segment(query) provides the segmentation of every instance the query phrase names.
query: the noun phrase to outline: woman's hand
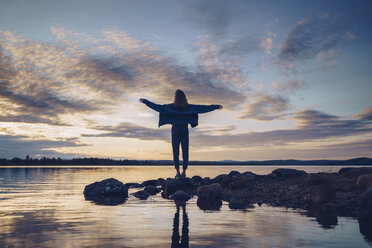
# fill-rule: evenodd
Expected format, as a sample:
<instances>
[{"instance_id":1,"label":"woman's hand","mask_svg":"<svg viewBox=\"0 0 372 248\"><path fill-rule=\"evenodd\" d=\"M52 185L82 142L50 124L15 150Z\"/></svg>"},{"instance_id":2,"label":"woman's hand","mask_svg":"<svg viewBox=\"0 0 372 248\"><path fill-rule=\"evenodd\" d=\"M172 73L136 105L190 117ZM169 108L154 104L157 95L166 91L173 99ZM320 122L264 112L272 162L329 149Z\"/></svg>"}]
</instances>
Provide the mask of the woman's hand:
<instances>
[{"instance_id":1,"label":"woman's hand","mask_svg":"<svg viewBox=\"0 0 372 248\"><path fill-rule=\"evenodd\" d=\"M144 103L144 100L146 99L141 98L140 97L139 102Z\"/></svg>"},{"instance_id":2,"label":"woman's hand","mask_svg":"<svg viewBox=\"0 0 372 248\"><path fill-rule=\"evenodd\" d=\"M221 109L219 110L223 109L223 106L222 105L219 105L218 109Z\"/></svg>"}]
</instances>

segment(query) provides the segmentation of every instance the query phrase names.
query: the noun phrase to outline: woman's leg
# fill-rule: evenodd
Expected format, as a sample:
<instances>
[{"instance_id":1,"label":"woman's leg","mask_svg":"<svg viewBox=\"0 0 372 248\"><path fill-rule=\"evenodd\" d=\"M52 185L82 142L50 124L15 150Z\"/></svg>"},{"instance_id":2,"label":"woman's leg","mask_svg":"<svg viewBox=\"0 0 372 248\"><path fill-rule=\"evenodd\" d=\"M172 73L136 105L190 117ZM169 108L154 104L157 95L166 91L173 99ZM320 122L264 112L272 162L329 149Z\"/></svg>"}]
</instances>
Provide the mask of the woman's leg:
<instances>
[{"instance_id":1,"label":"woman's leg","mask_svg":"<svg viewBox=\"0 0 372 248\"><path fill-rule=\"evenodd\" d=\"M172 127L172 136L171 134L172 141L173 157L175 168L177 171L177 177L179 174L179 149L181 140L180 139L176 132L174 127Z\"/></svg>"},{"instance_id":2,"label":"woman's leg","mask_svg":"<svg viewBox=\"0 0 372 248\"><path fill-rule=\"evenodd\" d=\"M189 137L188 132L184 137L182 137L181 141L182 153L183 165L183 169L185 172L188 166L189 154Z\"/></svg>"}]
</instances>

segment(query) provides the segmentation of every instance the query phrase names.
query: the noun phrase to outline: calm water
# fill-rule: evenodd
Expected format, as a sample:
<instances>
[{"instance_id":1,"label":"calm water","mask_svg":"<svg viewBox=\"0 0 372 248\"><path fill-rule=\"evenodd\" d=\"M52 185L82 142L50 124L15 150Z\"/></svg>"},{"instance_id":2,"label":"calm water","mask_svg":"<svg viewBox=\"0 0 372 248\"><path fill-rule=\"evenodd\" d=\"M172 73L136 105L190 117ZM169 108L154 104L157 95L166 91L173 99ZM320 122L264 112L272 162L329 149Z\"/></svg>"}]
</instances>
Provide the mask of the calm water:
<instances>
[{"instance_id":1,"label":"calm water","mask_svg":"<svg viewBox=\"0 0 372 248\"><path fill-rule=\"evenodd\" d=\"M161 198L160 195L150 196L145 202L130 196L124 204L113 206L96 205L84 199L82 192L86 184L112 177L124 182L141 182L145 180L170 177L174 176L174 168L162 166L146 167L132 166L128 167L90 167L10 168L0 167L0 247L170 247L172 243L182 243L194 247L339 247L371 247L360 234L358 223L355 219L338 217L338 225L325 229L312 217L307 217L303 212L289 209L268 207L263 205L244 211L231 211L225 201L219 211L203 211L198 208L195 197L187 202L185 209L178 209L172 201ZM254 172L258 174L266 174L278 167L270 166L231 166L227 167L213 166L194 166L189 169L189 176L198 175L211 177L234 170ZM327 172L338 171L341 167L320 167L295 167L310 172ZM130 193L139 190L131 188Z\"/></svg>"}]
</instances>

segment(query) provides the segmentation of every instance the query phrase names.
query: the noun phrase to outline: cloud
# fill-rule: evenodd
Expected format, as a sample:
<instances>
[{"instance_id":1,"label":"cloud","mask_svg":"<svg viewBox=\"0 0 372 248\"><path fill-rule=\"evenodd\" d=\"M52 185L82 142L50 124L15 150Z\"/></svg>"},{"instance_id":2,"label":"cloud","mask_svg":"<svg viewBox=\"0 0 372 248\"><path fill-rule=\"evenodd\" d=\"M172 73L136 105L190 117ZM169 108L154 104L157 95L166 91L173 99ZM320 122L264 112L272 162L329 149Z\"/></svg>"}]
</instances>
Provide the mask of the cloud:
<instances>
[{"instance_id":1,"label":"cloud","mask_svg":"<svg viewBox=\"0 0 372 248\"><path fill-rule=\"evenodd\" d=\"M260 92L252 96L249 103L239 117L241 119L247 119L245 118L267 121L279 118L283 116L284 111L288 110L290 104L288 99L280 95L272 95L262 92Z\"/></svg>"},{"instance_id":2,"label":"cloud","mask_svg":"<svg viewBox=\"0 0 372 248\"><path fill-rule=\"evenodd\" d=\"M113 126L99 126L91 127L95 130L104 131L104 133L94 134L82 134L81 137L116 137L135 138L145 140L169 140L170 135L169 130L148 128L141 126L136 125L132 123L122 122L117 125Z\"/></svg>"},{"instance_id":3,"label":"cloud","mask_svg":"<svg viewBox=\"0 0 372 248\"><path fill-rule=\"evenodd\" d=\"M76 33L62 28L51 28L56 38L54 42L46 43L30 39L26 39L11 32L5 31L0 31L0 100L2 121L24 121L32 123L63 124L63 115L81 113L106 113L111 107L127 103L129 98L137 98L143 93L160 101L169 102L173 99L174 90L178 88L184 89L186 93L193 96L193 100L202 103L218 103L217 99L227 107L243 102L244 96L238 89L242 79L240 69L235 65L228 65L221 62L218 66L198 64L194 66L186 66L164 52L154 49L150 43L133 38L124 32L113 29L103 31L101 37L95 38L85 34Z\"/></svg>"},{"instance_id":4,"label":"cloud","mask_svg":"<svg viewBox=\"0 0 372 248\"><path fill-rule=\"evenodd\" d=\"M281 60L289 62L312 59L319 55L337 47L350 41L350 27L346 22L338 18L331 17L325 14L324 16L316 18L310 18L299 22L288 34L280 50L278 57Z\"/></svg>"},{"instance_id":5,"label":"cloud","mask_svg":"<svg viewBox=\"0 0 372 248\"><path fill-rule=\"evenodd\" d=\"M337 116L331 115L317 110L310 109L297 112L293 118L298 123L295 129L286 129L261 132L249 132L233 134L229 133L234 127L227 127L221 130L208 130L201 128L196 128L190 135L191 145L194 147L244 147L244 148L276 145L283 147L290 144L300 144L304 142L322 142L331 139L342 138L365 134L369 134L372 130L370 123L362 119L347 119ZM83 134L82 137L120 137L135 138L145 140L159 140L170 141L169 130L148 128L129 123L122 123L114 127L106 126L90 127L94 129L105 132L100 134Z\"/></svg>"},{"instance_id":6,"label":"cloud","mask_svg":"<svg viewBox=\"0 0 372 248\"><path fill-rule=\"evenodd\" d=\"M357 118L359 118L366 121L372 121L372 107L365 109L358 115L357 114Z\"/></svg>"},{"instance_id":7,"label":"cloud","mask_svg":"<svg viewBox=\"0 0 372 248\"><path fill-rule=\"evenodd\" d=\"M86 144L81 144L77 138L64 139L56 140L34 140L30 139L26 136L8 135L0 135L0 158L24 157L27 153L32 156L38 155L41 156L49 156L47 157L56 156L66 156L71 154L63 154L52 150L56 148L67 147L71 147L86 146Z\"/></svg>"}]
</instances>

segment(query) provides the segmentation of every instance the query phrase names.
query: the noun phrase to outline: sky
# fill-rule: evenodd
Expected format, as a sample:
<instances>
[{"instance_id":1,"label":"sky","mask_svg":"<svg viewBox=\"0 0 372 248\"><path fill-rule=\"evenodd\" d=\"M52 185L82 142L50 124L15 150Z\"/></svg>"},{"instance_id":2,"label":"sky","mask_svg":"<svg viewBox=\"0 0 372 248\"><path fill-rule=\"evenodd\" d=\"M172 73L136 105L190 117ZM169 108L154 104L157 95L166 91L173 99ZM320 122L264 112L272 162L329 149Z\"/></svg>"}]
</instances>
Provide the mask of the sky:
<instances>
[{"instance_id":1,"label":"sky","mask_svg":"<svg viewBox=\"0 0 372 248\"><path fill-rule=\"evenodd\" d=\"M0 158L26 157L96 157L122 159L138 159L171 160L170 125L158 127L158 114L139 102L138 98L145 98L160 104L172 103L176 89L183 89L190 104L221 104L225 108L199 116L199 126L190 129L190 160L210 160L337 159L371 156L372 146L372 31L372 1L300 1L192 0L188 1L172 0L101 1L3 0L0 4Z\"/></svg>"}]
</instances>

